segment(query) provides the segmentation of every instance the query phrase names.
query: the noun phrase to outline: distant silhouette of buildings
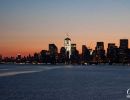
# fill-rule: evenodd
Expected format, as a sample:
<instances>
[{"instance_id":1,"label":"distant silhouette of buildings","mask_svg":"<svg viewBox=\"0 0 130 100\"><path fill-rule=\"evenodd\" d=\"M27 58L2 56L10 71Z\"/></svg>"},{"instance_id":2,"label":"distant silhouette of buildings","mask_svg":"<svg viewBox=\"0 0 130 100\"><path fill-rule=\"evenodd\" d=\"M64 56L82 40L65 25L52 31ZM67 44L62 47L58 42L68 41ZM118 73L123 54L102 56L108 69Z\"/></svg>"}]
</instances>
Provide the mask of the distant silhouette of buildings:
<instances>
[{"instance_id":1,"label":"distant silhouette of buildings","mask_svg":"<svg viewBox=\"0 0 130 100\"><path fill-rule=\"evenodd\" d=\"M22 62L22 58L21 54L17 54L16 61L18 63Z\"/></svg>"},{"instance_id":2,"label":"distant silhouette of buildings","mask_svg":"<svg viewBox=\"0 0 130 100\"><path fill-rule=\"evenodd\" d=\"M114 63L114 62L118 63L118 57L119 59L118 54L118 47L114 44L116 43L108 43L107 54L107 60L109 63L110 64Z\"/></svg>"},{"instance_id":3,"label":"distant silhouette of buildings","mask_svg":"<svg viewBox=\"0 0 130 100\"><path fill-rule=\"evenodd\" d=\"M120 39L120 44L119 48L126 49L128 49L128 39Z\"/></svg>"},{"instance_id":4,"label":"distant silhouette of buildings","mask_svg":"<svg viewBox=\"0 0 130 100\"><path fill-rule=\"evenodd\" d=\"M69 63L67 61L69 61L69 56L68 58L67 56L65 47L61 47L59 57L59 63L64 63L62 64ZM67 59L68 59L68 60L67 60Z\"/></svg>"},{"instance_id":5,"label":"distant silhouette of buildings","mask_svg":"<svg viewBox=\"0 0 130 100\"><path fill-rule=\"evenodd\" d=\"M99 63L104 63L105 61L105 57L106 59L105 55L104 44L104 42L97 42L97 44L95 48L95 53L94 57L95 55L95 60Z\"/></svg>"},{"instance_id":6,"label":"distant silhouette of buildings","mask_svg":"<svg viewBox=\"0 0 130 100\"><path fill-rule=\"evenodd\" d=\"M49 61L50 63L49 58L49 52L46 50L42 50L40 53L40 60L42 63L46 63L46 65Z\"/></svg>"},{"instance_id":7,"label":"distant silhouette of buildings","mask_svg":"<svg viewBox=\"0 0 130 100\"><path fill-rule=\"evenodd\" d=\"M39 53L34 53L34 63L36 63L36 65L39 61Z\"/></svg>"},{"instance_id":8,"label":"distant silhouette of buildings","mask_svg":"<svg viewBox=\"0 0 130 100\"><path fill-rule=\"evenodd\" d=\"M82 45L82 62L80 63L84 64L90 62L91 57L90 54L90 50L85 46L87 45Z\"/></svg>"},{"instance_id":9,"label":"distant silhouette of buildings","mask_svg":"<svg viewBox=\"0 0 130 100\"><path fill-rule=\"evenodd\" d=\"M119 62L122 63L127 63L128 59L128 39L120 39L119 53Z\"/></svg>"},{"instance_id":10,"label":"distant silhouette of buildings","mask_svg":"<svg viewBox=\"0 0 130 100\"><path fill-rule=\"evenodd\" d=\"M83 64L81 65L90 64L96 64L107 63L111 65L112 64L117 64L115 63L122 64L130 64L130 50L128 47L128 39L120 39L120 43L119 47L114 44L116 43L108 43L108 46L106 51L105 52L104 46L104 42L97 42L94 50L90 49L85 45L82 45L82 53L80 54L76 47L76 44L72 43L71 44L71 39L67 37L67 38L64 39L64 47L62 47L60 48L60 52L58 52L58 48L57 47L55 44L49 44L48 49L49 50L42 50L39 52L34 54L33 56L29 54L30 55L22 57L19 53L16 57L2 57L2 55L0 55L0 63L25 63L42 64L77 64Z\"/></svg>"},{"instance_id":11,"label":"distant silhouette of buildings","mask_svg":"<svg viewBox=\"0 0 130 100\"><path fill-rule=\"evenodd\" d=\"M70 58L71 64L79 64L80 62L79 52L76 48L76 44L71 44L71 54Z\"/></svg>"},{"instance_id":12,"label":"distant silhouette of buildings","mask_svg":"<svg viewBox=\"0 0 130 100\"><path fill-rule=\"evenodd\" d=\"M58 59L58 49L56 45L54 44L49 44L49 48L50 60L51 65L52 64L56 64L56 63Z\"/></svg>"},{"instance_id":13,"label":"distant silhouette of buildings","mask_svg":"<svg viewBox=\"0 0 130 100\"><path fill-rule=\"evenodd\" d=\"M2 55L0 55L0 64L2 61Z\"/></svg>"}]
</instances>

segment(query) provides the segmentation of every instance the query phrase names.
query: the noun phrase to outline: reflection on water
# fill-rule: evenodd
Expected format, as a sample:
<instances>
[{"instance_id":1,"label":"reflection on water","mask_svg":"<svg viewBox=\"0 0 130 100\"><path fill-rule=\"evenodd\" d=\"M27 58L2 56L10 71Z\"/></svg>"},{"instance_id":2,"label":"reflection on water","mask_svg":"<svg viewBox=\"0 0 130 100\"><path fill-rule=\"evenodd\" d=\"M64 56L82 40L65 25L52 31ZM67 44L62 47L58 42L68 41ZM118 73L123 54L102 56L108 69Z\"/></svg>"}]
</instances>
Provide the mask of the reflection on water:
<instances>
[{"instance_id":1,"label":"reflection on water","mask_svg":"<svg viewBox=\"0 0 130 100\"><path fill-rule=\"evenodd\" d=\"M30 73L39 72L37 71L21 71L17 72L10 72L0 73L0 77L4 76L8 76L20 74Z\"/></svg>"},{"instance_id":2,"label":"reflection on water","mask_svg":"<svg viewBox=\"0 0 130 100\"><path fill-rule=\"evenodd\" d=\"M2 65L6 67L7 66L7 67L10 66L8 69L2 68L4 67L0 68L0 77L7 76L8 76L12 75L10 76L20 74L31 73L43 71L54 69L59 68L61 68L56 66L52 67L48 67L44 66L45 67L41 66L27 65L26 66L24 65L25 66L20 65Z\"/></svg>"},{"instance_id":3,"label":"reflection on water","mask_svg":"<svg viewBox=\"0 0 130 100\"><path fill-rule=\"evenodd\" d=\"M70 66L61 65L63 66L57 65L58 66L44 65L0 65L0 100L127 100L126 96L127 92L127 89L130 88L130 66L110 66L106 65L106 66L102 65L94 66L74 66L68 65Z\"/></svg>"}]
</instances>

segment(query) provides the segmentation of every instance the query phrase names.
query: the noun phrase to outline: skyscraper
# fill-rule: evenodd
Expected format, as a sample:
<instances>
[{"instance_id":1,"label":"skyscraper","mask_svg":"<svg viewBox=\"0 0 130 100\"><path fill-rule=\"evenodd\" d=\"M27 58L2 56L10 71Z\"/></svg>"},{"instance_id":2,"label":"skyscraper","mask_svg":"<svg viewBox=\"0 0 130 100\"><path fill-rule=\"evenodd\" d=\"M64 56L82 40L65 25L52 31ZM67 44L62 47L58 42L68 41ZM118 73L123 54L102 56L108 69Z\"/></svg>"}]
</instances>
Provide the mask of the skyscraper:
<instances>
[{"instance_id":1,"label":"skyscraper","mask_svg":"<svg viewBox=\"0 0 130 100\"><path fill-rule=\"evenodd\" d=\"M119 53L119 62L122 63L126 63L128 60L128 39L120 39Z\"/></svg>"},{"instance_id":2,"label":"skyscraper","mask_svg":"<svg viewBox=\"0 0 130 100\"><path fill-rule=\"evenodd\" d=\"M50 63L52 64L56 64L58 57L58 49L56 45L54 44L49 44L49 48L50 58Z\"/></svg>"},{"instance_id":3,"label":"skyscraper","mask_svg":"<svg viewBox=\"0 0 130 100\"><path fill-rule=\"evenodd\" d=\"M49 50L50 54L57 53L58 51L58 49L56 45L54 44L49 44Z\"/></svg>"},{"instance_id":4,"label":"skyscraper","mask_svg":"<svg viewBox=\"0 0 130 100\"><path fill-rule=\"evenodd\" d=\"M128 39L120 39L120 47L118 48L124 49L128 49Z\"/></svg>"},{"instance_id":5,"label":"skyscraper","mask_svg":"<svg viewBox=\"0 0 130 100\"><path fill-rule=\"evenodd\" d=\"M90 52L88 48L87 49L86 45L82 45L82 62L85 63L89 62L90 58Z\"/></svg>"},{"instance_id":6,"label":"skyscraper","mask_svg":"<svg viewBox=\"0 0 130 100\"><path fill-rule=\"evenodd\" d=\"M97 42L96 48L95 49L97 58L99 63L100 63L104 62L105 58L105 53L104 46L104 42Z\"/></svg>"},{"instance_id":7,"label":"skyscraper","mask_svg":"<svg viewBox=\"0 0 130 100\"><path fill-rule=\"evenodd\" d=\"M66 50L66 54L69 54L69 58L70 58L71 52L71 39L67 37L68 38L65 38L64 42L64 46Z\"/></svg>"},{"instance_id":8,"label":"skyscraper","mask_svg":"<svg viewBox=\"0 0 130 100\"><path fill-rule=\"evenodd\" d=\"M71 44L71 54L70 58L71 64L79 64L80 62L79 52L76 48L76 44Z\"/></svg>"},{"instance_id":9,"label":"skyscraper","mask_svg":"<svg viewBox=\"0 0 130 100\"><path fill-rule=\"evenodd\" d=\"M47 52L49 51L45 50L42 50L40 53L40 55L41 57L40 56L42 63L47 63Z\"/></svg>"},{"instance_id":10,"label":"skyscraper","mask_svg":"<svg viewBox=\"0 0 130 100\"><path fill-rule=\"evenodd\" d=\"M75 51L76 49L76 44L71 44L71 53Z\"/></svg>"},{"instance_id":11,"label":"skyscraper","mask_svg":"<svg viewBox=\"0 0 130 100\"><path fill-rule=\"evenodd\" d=\"M62 46L60 50L59 61L61 63L66 63L66 49L63 47Z\"/></svg>"},{"instance_id":12,"label":"skyscraper","mask_svg":"<svg viewBox=\"0 0 130 100\"><path fill-rule=\"evenodd\" d=\"M118 49L116 45L114 44L116 43L108 43L107 53L107 57L109 64L111 64L117 62L118 62Z\"/></svg>"},{"instance_id":13,"label":"skyscraper","mask_svg":"<svg viewBox=\"0 0 130 100\"><path fill-rule=\"evenodd\" d=\"M104 50L104 42L97 42L96 49L97 50Z\"/></svg>"}]
</instances>

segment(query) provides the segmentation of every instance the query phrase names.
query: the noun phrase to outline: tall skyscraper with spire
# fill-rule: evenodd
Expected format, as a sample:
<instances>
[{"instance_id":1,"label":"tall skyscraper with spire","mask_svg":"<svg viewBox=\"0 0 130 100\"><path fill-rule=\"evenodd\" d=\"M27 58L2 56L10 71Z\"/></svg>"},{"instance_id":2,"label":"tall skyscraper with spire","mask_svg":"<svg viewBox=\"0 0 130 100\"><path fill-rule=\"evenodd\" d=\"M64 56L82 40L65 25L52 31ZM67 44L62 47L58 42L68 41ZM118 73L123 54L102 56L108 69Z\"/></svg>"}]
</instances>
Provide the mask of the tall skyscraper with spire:
<instances>
[{"instance_id":1,"label":"tall skyscraper with spire","mask_svg":"<svg viewBox=\"0 0 130 100\"><path fill-rule=\"evenodd\" d=\"M67 33L67 36L64 40L64 46L66 50L66 53L69 54L69 58L70 58L71 52L71 40L68 35Z\"/></svg>"}]
</instances>

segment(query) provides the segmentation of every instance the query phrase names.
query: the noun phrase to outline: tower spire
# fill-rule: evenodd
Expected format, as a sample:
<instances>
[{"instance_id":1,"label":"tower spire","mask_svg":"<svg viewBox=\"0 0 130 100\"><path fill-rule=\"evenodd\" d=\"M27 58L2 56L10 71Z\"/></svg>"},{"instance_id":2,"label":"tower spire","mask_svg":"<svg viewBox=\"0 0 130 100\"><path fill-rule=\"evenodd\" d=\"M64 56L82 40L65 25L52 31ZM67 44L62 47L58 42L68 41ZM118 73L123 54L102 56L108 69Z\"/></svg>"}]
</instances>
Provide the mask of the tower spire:
<instances>
[{"instance_id":1,"label":"tower spire","mask_svg":"<svg viewBox=\"0 0 130 100\"><path fill-rule=\"evenodd\" d=\"M66 36L69 37L69 33L66 33Z\"/></svg>"}]
</instances>

